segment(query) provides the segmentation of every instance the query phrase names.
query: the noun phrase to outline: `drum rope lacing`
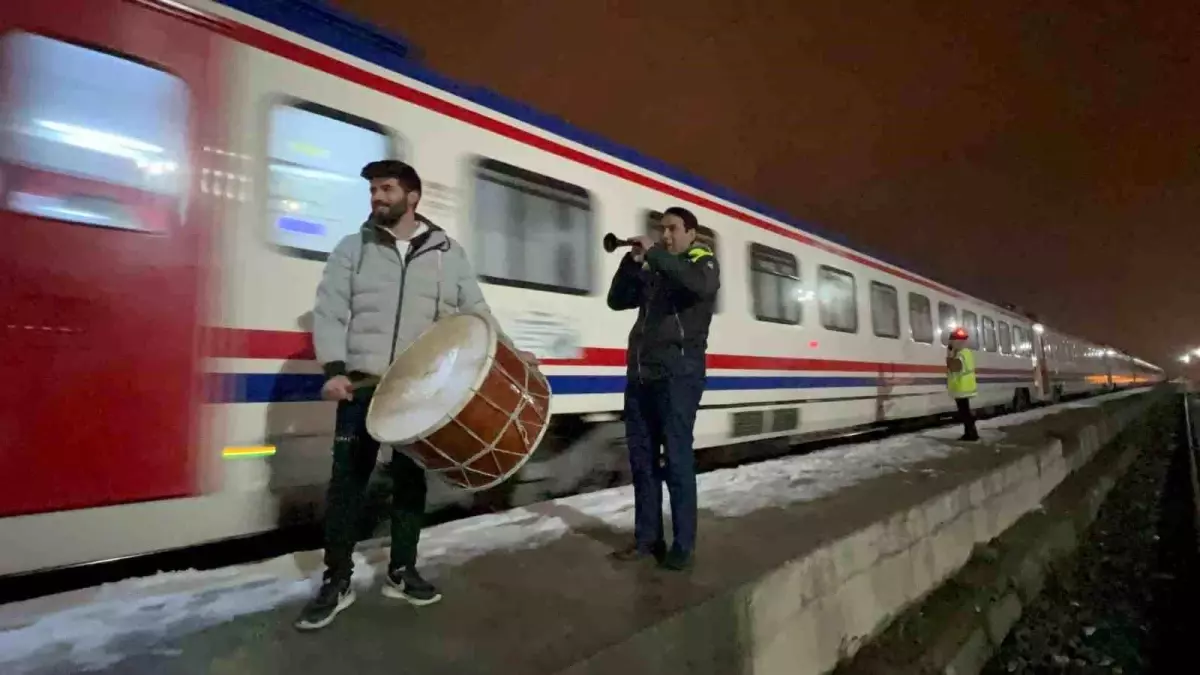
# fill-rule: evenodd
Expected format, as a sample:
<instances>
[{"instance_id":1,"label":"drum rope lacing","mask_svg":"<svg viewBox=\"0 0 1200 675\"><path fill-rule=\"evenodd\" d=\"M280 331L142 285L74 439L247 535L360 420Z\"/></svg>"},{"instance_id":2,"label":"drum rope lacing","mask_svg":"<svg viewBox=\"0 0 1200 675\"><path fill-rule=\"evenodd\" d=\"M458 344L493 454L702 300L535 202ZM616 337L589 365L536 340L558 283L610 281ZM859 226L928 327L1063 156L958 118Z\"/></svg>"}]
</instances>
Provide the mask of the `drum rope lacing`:
<instances>
[{"instance_id":1,"label":"drum rope lacing","mask_svg":"<svg viewBox=\"0 0 1200 675\"><path fill-rule=\"evenodd\" d=\"M519 383L502 365L498 370L518 395L519 402L512 411L508 412L482 391L476 392L480 399L507 416L507 420L489 443L455 417L450 420L483 446L482 450L461 464L441 450L423 438L419 442L433 450L452 466L440 469L429 469L435 473L447 473L460 470L470 486L474 487L470 474L477 474L485 477L492 481L499 479L503 474L492 474L476 469L470 466L489 453L499 453L511 456L525 457L523 453L515 453L496 447L497 441L503 437L509 428L515 424L525 449L530 448L531 440L524 424L520 422L520 416L526 408L532 407L543 427L547 422L546 416L536 404L536 399L544 399L548 401L549 396L535 395L529 391L529 383L531 375L539 379L548 392L550 388L544 375L530 367L521 360L524 372L524 383ZM497 460L496 465L498 469L501 463Z\"/></svg>"}]
</instances>

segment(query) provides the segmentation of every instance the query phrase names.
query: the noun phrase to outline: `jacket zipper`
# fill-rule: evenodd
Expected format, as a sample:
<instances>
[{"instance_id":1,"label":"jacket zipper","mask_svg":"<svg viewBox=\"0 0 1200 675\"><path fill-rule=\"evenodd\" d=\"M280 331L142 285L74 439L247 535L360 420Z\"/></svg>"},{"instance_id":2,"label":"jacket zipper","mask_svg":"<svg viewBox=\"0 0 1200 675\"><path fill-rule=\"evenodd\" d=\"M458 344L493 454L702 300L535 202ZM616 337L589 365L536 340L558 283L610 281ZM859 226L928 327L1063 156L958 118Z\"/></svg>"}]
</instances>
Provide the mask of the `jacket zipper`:
<instances>
[{"instance_id":1,"label":"jacket zipper","mask_svg":"<svg viewBox=\"0 0 1200 675\"><path fill-rule=\"evenodd\" d=\"M646 329L653 305L653 300L658 289L657 279L655 282L647 298L646 305L646 311L641 320L640 333L641 338L638 342L636 357L639 381L641 381L643 376L641 357L642 351L646 337Z\"/></svg>"},{"instance_id":2,"label":"jacket zipper","mask_svg":"<svg viewBox=\"0 0 1200 675\"><path fill-rule=\"evenodd\" d=\"M401 256L398 246L393 241L393 247L402 262L402 272L398 295L397 309L394 323L389 364L395 361L397 344L402 312L407 273L413 261L420 256L434 249L435 247L421 249L414 253L410 253L405 256Z\"/></svg>"},{"instance_id":3,"label":"jacket zipper","mask_svg":"<svg viewBox=\"0 0 1200 675\"><path fill-rule=\"evenodd\" d=\"M673 307L674 312L673 315L677 324L679 331L681 341L680 344L680 349L681 357L685 356L684 346L685 334L683 325L679 316L677 308Z\"/></svg>"}]
</instances>

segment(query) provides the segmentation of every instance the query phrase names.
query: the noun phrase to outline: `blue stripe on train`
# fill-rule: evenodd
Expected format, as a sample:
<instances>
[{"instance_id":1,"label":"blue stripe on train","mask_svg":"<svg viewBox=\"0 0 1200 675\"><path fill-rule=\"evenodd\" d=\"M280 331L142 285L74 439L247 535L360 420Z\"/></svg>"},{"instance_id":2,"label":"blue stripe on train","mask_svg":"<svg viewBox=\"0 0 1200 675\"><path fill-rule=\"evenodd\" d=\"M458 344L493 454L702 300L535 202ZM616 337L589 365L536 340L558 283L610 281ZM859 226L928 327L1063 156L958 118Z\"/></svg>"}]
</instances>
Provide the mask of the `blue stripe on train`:
<instances>
[{"instance_id":1,"label":"blue stripe on train","mask_svg":"<svg viewBox=\"0 0 1200 675\"><path fill-rule=\"evenodd\" d=\"M324 377L316 374L272 373L216 373L210 375L207 400L211 403L256 403L318 401ZM864 387L878 390L879 380L872 376L709 376L706 389L712 391L748 391ZM555 395L610 394L624 392L626 380L625 375L552 375L548 377ZM896 386L942 386L945 382L944 377L921 377L905 380ZM1004 376L980 377L981 383L997 384L1027 382L1027 378Z\"/></svg>"}]
</instances>

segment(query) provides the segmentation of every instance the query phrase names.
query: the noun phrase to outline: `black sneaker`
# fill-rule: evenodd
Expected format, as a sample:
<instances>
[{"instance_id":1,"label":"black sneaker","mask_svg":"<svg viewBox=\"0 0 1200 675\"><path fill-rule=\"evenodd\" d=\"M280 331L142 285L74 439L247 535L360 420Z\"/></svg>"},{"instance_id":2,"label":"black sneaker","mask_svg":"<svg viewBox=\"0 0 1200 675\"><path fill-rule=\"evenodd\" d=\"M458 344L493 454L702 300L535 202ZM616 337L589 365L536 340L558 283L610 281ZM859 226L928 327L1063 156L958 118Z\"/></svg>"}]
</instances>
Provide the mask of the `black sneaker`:
<instances>
[{"instance_id":1,"label":"black sneaker","mask_svg":"<svg viewBox=\"0 0 1200 675\"><path fill-rule=\"evenodd\" d=\"M436 587L421 577L415 567L409 566L404 568L389 571L385 578L382 594L388 598L404 600L416 606L425 606L438 602L442 597Z\"/></svg>"},{"instance_id":2,"label":"black sneaker","mask_svg":"<svg viewBox=\"0 0 1200 675\"><path fill-rule=\"evenodd\" d=\"M349 579L342 579L336 580L326 579L318 592L317 596L306 605L294 625L298 630L307 631L320 629L332 623L336 616L355 602L356 596Z\"/></svg>"},{"instance_id":3,"label":"black sneaker","mask_svg":"<svg viewBox=\"0 0 1200 675\"><path fill-rule=\"evenodd\" d=\"M662 563L666 554L666 548L665 543L660 541L651 546L649 551L636 545L611 553L611 557L615 560L622 562L636 562L651 557L657 562Z\"/></svg>"},{"instance_id":4,"label":"black sneaker","mask_svg":"<svg viewBox=\"0 0 1200 675\"><path fill-rule=\"evenodd\" d=\"M691 554L680 551L676 549L672 549L660 562L660 566L667 570L680 571L685 570L691 567L692 563L692 558Z\"/></svg>"}]
</instances>

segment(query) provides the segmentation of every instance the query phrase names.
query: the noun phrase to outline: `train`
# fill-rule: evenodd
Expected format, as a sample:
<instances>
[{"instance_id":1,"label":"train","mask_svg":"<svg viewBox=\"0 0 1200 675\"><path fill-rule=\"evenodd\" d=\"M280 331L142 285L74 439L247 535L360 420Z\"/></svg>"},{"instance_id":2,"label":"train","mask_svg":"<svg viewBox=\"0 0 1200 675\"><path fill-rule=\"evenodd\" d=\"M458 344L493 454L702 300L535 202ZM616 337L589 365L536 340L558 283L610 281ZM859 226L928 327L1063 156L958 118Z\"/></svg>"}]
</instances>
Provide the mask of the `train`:
<instances>
[{"instance_id":1,"label":"train","mask_svg":"<svg viewBox=\"0 0 1200 675\"><path fill-rule=\"evenodd\" d=\"M978 352L979 408L1020 409L1056 399L1160 382L1162 369L1113 347L1071 335L835 241L737 195L485 90L452 81L413 60L405 43L313 0L61 0L54 3L7 3L0 11L3 64L0 152L2 346L5 386L0 389L0 576L27 574L231 540L318 518L330 465L334 405L320 400L321 372L310 345L311 309L324 262L340 237L358 230L370 208L361 166L387 156L413 163L425 180L420 212L464 244L497 319L517 345L536 354L553 388L551 434L506 490L471 494L431 485L430 511L488 498L512 503L609 485L625 463L621 451L626 337L635 317L607 310L604 296L620 259L601 250L603 234L648 232L667 206L683 204L699 216L702 237L721 260L722 282L709 343L707 386L695 427L697 453L783 442L952 411L945 389L944 356L948 330L965 325Z\"/></svg>"}]
</instances>

